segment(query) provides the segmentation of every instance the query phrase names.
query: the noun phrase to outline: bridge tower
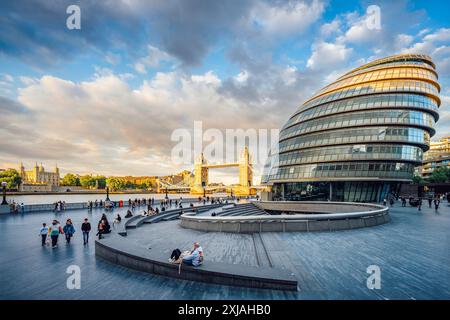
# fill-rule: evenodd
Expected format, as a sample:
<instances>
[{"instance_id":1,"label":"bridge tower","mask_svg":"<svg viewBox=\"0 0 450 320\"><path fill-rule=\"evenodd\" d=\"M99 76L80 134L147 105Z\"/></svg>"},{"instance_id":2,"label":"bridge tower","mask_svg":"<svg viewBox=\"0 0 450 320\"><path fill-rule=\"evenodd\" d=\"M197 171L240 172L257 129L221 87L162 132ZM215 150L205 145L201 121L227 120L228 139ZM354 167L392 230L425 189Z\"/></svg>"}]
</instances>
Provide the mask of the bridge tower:
<instances>
[{"instance_id":1,"label":"bridge tower","mask_svg":"<svg viewBox=\"0 0 450 320\"><path fill-rule=\"evenodd\" d=\"M199 194L203 194L203 188L208 186L208 180L209 172L208 167L204 166L207 164L206 158L205 160L204 156L202 152L201 154L194 164L194 183L191 189L191 193Z\"/></svg>"},{"instance_id":2,"label":"bridge tower","mask_svg":"<svg viewBox=\"0 0 450 320\"><path fill-rule=\"evenodd\" d=\"M253 170L250 157L249 151L247 146L246 146L241 156L239 163L239 186L235 189L235 194L248 195L250 194L250 188L253 184Z\"/></svg>"}]
</instances>

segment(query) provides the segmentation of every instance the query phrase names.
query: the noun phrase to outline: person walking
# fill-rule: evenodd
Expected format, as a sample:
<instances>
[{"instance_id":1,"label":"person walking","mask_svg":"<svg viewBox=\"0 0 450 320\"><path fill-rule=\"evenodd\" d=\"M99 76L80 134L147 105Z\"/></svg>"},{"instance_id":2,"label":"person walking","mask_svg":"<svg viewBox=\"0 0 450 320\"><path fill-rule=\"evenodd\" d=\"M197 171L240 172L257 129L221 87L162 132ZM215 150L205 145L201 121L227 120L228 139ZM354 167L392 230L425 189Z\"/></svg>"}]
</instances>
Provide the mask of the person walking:
<instances>
[{"instance_id":1,"label":"person walking","mask_svg":"<svg viewBox=\"0 0 450 320\"><path fill-rule=\"evenodd\" d=\"M91 225L88 221L88 218L85 218L83 223L82 224L81 228L83 236L83 244L86 245L88 244L89 238L89 234L91 230Z\"/></svg>"},{"instance_id":2,"label":"person walking","mask_svg":"<svg viewBox=\"0 0 450 320\"><path fill-rule=\"evenodd\" d=\"M439 208L440 202L439 198L437 198L434 200L435 210L436 212Z\"/></svg>"},{"instance_id":3,"label":"person walking","mask_svg":"<svg viewBox=\"0 0 450 320\"><path fill-rule=\"evenodd\" d=\"M60 225L59 221L55 220L53 220L52 224L49 229L49 233L51 238L52 244L52 248L56 248L57 246L57 245L59 234L64 234L63 230Z\"/></svg>"},{"instance_id":4,"label":"person walking","mask_svg":"<svg viewBox=\"0 0 450 320\"><path fill-rule=\"evenodd\" d=\"M422 198L419 197L418 200L418 211L421 211L422 203Z\"/></svg>"},{"instance_id":5,"label":"person walking","mask_svg":"<svg viewBox=\"0 0 450 320\"><path fill-rule=\"evenodd\" d=\"M49 228L47 226L45 222L44 224L43 222L42 227L40 230L41 242L42 246L45 246L46 244L47 237L49 232Z\"/></svg>"},{"instance_id":6,"label":"person walking","mask_svg":"<svg viewBox=\"0 0 450 320\"><path fill-rule=\"evenodd\" d=\"M74 235L75 231L75 229L72 223L71 219L67 219L65 226L64 225L63 229L65 236L67 244L70 244L71 237Z\"/></svg>"},{"instance_id":7,"label":"person walking","mask_svg":"<svg viewBox=\"0 0 450 320\"><path fill-rule=\"evenodd\" d=\"M428 197L428 200L429 208L433 207L432 206L432 198L430 197Z\"/></svg>"}]
</instances>

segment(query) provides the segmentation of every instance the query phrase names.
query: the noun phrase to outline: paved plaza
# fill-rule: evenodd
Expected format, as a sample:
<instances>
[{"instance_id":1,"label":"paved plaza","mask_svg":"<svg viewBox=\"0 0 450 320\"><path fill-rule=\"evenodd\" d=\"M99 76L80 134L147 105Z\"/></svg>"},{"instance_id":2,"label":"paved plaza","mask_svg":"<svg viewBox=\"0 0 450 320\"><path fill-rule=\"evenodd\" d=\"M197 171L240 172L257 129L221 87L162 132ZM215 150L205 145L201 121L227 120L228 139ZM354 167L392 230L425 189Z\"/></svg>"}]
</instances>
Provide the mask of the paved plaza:
<instances>
[{"instance_id":1,"label":"paved plaza","mask_svg":"<svg viewBox=\"0 0 450 320\"><path fill-rule=\"evenodd\" d=\"M92 232L89 246L83 247L80 225L83 219L87 216L95 228L103 209L94 209L91 214L84 210L76 210L59 213L49 212L0 216L0 299L450 299L450 208L445 200L438 212L425 206L421 212L411 207L403 208L396 204L390 211L392 221L384 225L368 228L336 232L292 233L262 233L261 238L268 251L274 267L286 269L293 272L299 283L299 291L287 292L215 285L174 279L130 270L96 258L94 250L94 232ZM258 266L258 261L253 239L256 235L222 233L205 233L179 227L179 220L144 225L129 231L126 241L131 244L166 253L168 257L172 248L188 249L194 240L201 241L207 260ZM41 247L38 232L42 222L50 223L55 216L62 223L69 217L73 219L77 232L70 245L65 244L64 237L60 237L59 248ZM69 265L78 265L81 269L81 290L69 290L66 286L67 275L66 270ZM369 265L378 265L381 269L381 290L369 290L366 285L368 275L366 270ZM108 213L111 222L116 213L124 214L124 209L117 209L112 213Z\"/></svg>"}]
</instances>

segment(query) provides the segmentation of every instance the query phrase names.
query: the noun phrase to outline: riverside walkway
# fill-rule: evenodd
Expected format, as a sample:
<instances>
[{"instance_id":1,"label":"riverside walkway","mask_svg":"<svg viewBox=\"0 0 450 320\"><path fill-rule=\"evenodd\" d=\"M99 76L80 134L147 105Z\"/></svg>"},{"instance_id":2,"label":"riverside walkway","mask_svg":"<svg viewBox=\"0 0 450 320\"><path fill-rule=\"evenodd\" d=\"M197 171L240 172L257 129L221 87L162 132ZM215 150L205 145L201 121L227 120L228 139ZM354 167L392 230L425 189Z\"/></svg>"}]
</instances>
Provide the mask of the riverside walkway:
<instances>
[{"instance_id":1,"label":"riverside walkway","mask_svg":"<svg viewBox=\"0 0 450 320\"><path fill-rule=\"evenodd\" d=\"M95 257L94 246L95 232L91 232L90 244L84 248L80 228L82 220L86 217L90 220L94 229L102 213L103 209L94 209L91 214L86 210L73 210L60 213L46 212L0 216L0 299L264 299L450 299L450 208L445 200L437 212L424 206L420 213L416 208L395 206L390 210L391 222L382 226L336 232L294 233L263 233L257 236L245 234L209 233L181 228L178 220L145 225L128 232L127 238L137 245L167 254L176 247L186 249L196 240L200 241L205 250L206 258L212 261L243 264L254 266L264 262L261 255L263 245L268 254L266 258L276 267L286 268L294 273L299 282L299 291L292 292L225 286L174 279L135 271L115 265ZM63 223L70 217L73 221L77 231L70 245L65 244L64 237L60 237L58 248L41 247L38 232L42 222L50 223L54 217ZM372 264L381 268L381 290L371 290L366 287L367 269ZM66 269L71 265L78 265L81 270L81 289L67 290L66 283L68 276ZM107 214L111 223L117 212L124 216L126 208L119 208ZM141 212L143 207L135 212Z\"/></svg>"}]
</instances>

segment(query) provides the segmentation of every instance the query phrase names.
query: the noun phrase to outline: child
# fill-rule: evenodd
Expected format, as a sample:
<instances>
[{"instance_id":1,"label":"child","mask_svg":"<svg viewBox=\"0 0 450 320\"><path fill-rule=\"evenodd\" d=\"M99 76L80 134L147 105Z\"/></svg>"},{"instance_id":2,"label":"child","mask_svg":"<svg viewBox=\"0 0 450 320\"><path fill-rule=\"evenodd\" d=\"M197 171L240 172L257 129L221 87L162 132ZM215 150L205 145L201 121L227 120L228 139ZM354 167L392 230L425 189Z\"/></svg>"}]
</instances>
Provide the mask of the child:
<instances>
[{"instance_id":1,"label":"child","mask_svg":"<svg viewBox=\"0 0 450 320\"><path fill-rule=\"evenodd\" d=\"M42 244L42 246L45 246L49 229L46 225L46 223L43 223L42 226L41 230L40 228L40 233Z\"/></svg>"}]
</instances>

